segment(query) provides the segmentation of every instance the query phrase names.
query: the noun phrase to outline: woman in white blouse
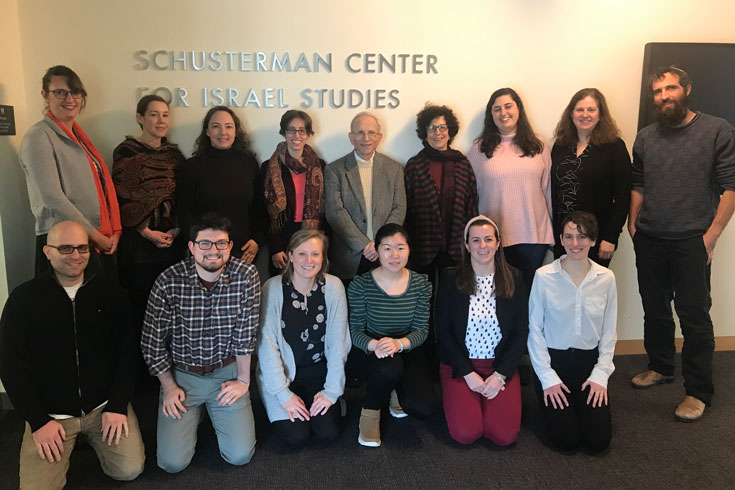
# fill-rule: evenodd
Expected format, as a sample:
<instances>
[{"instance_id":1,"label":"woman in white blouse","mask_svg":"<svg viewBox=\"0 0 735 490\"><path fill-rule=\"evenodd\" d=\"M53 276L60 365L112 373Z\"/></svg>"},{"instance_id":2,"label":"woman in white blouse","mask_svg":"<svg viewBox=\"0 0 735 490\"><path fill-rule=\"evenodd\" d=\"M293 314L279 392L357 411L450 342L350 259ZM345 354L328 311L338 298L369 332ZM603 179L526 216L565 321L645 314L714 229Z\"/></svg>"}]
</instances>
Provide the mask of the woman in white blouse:
<instances>
[{"instance_id":1,"label":"woman in white blouse","mask_svg":"<svg viewBox=\"0 0 735 490\"><path fill-rule=\"evenodd\" d=\"M591 451L598 452L608 447L611 437L611 420L607 389L608 378L614 370L613 359L616 337L617 295L614 274L610 270L595 263L588 258L589 249L595 245L598 232L595 216L585 212L576 211L569 214L562 224L561 242L566 252L561 258L537 270L530 295L528 349L536 377L536 389L551 441L558 448L569 451L582 446Z\"/></svg>"},{"instance_id":2,"label":"woman in white blouse","mask_svg":"<svg viewBox=\"0 0 735 490\"><path fill-rule=\"evenodd\" d=\"M468 221L463 236L462 258L457 267L443 271L436 301L435 318L444 410L451 437L462 444L469 444L484 436L500 447L508 445L517 440L521 419L521 392L517 369L518 363L524 352L528 329L527 290L520 273L505 261L499 227L487 216L478 216Z\"/></svg>"}]
</instances>

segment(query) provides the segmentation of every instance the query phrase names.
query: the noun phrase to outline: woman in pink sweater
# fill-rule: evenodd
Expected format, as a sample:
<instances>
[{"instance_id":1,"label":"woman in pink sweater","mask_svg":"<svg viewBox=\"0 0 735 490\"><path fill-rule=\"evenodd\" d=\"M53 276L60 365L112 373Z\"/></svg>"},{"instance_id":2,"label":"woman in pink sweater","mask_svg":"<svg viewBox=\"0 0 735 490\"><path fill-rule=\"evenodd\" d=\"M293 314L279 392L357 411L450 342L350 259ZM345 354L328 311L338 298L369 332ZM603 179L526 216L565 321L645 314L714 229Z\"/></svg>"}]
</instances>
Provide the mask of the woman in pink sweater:
<instances>
[{"instance_id":1,"label":"woman in pink sweater","mask_svg":"<svg viewBox=\"0 0 735 490\"><path fill-rule=\"evenodd\" d=\"M521 99L512 88L502 88L492 93L486 108L483 132L475 141L467 155L476 176L479 202L479 212L494 219L499 225L507 261L521 271L527 285L531 284L536 269L542 265L548 246L554 243L550 214L550 169L551 163L549 151L533 131L527 117Z\"/></svg>"}]
</instances>

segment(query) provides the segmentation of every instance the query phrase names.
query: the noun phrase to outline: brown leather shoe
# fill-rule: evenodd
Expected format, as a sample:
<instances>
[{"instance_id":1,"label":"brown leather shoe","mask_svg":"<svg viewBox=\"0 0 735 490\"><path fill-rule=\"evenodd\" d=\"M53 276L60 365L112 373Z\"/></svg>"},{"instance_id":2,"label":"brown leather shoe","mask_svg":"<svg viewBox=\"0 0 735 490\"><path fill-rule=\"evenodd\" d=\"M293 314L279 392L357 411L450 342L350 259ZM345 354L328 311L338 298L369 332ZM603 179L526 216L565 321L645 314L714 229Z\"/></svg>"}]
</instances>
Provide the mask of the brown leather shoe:
<instances>
[{"instance_id":1,"label":"brown leather shoe","mask_svg":"<svg viewBox=\"0 0 735 490\"><path fill-rule=\"evenodd\" d=\"M380 434L380 410L362 408L359 424L359 434L358 441L361 445L369 447L378 447L381 445Z\"/></svg>"},{"instance_id":2,"label":"brown leather shoe","mask_svg":"<svg viewBox=\"0 0 735 490\"><path fill-rule=\"evenodd\" d=\"M631 381L631 384L634 388L641 389L649 388L657 384L670 383L676 378L673 376L665 376L653 370L646 370L634 376Z\"/></svg>"},{"instance_id":3,"label":"brown leather shoe","mask_svg":"<svg viewBox=\"0 0 735 490\"><path fill-rule=\"evenodd\" d=\"M685 422L691 422L699 420L703 415L706 406L704 402L692 396L686 396L684 400L679 404L675 412L675 418L680 421Z\"/></svg>"}]
</instances>

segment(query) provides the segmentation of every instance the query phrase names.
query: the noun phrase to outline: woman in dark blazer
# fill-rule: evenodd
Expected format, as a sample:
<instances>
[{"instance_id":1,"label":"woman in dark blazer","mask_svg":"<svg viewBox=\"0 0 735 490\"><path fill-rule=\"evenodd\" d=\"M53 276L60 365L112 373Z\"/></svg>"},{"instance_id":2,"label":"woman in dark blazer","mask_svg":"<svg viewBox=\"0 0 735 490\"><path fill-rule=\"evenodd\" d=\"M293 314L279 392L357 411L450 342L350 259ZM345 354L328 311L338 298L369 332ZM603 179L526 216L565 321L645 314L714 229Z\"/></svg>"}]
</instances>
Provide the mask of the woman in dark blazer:
<instances>
[{"instance_id":1,"label":"woman in dark blazer","mask_svg":"<svg viewBox=\"0 0 735 490\"><path fill-rule=\"evenodd\" d=\"M517 439L521 417L521 391L517 371L519 360L524 353L528 332L527 291L519 272L506 262L497 225L487 216L477 216L469 221L465 228L461 263L455 268L447 269L440 279L435 311L435 325L437 336L444 410L451 437L462 444L469 444L483 436L500 446L509 445Z\"/></svg>"}]
</instances>

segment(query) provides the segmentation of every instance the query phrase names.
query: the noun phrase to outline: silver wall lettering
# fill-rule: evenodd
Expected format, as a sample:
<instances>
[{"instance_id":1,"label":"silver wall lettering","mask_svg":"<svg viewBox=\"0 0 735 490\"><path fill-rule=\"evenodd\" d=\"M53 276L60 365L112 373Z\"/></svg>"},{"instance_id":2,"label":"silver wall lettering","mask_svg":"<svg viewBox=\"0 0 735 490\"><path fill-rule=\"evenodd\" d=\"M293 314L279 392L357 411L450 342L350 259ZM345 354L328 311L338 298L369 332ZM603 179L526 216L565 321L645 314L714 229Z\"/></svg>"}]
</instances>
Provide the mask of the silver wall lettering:
<instances>
[{"instance_id":1,"label":"silver wall lettering","mask_svg":"<svg viewBox=\"0 0 735 490\"><path fill-rule=\"evenodd\" d=\"M148 53L146 50L139 50L134 53L134 57L138 60L138 64L134 65L134 69L139 70L144 70L148 69L149 65L148 59L144 56Z\"/></svg>"},{"instance_id":2,"label":"silver wall lettering","mask_svg":"<svg viewBox=\"0 0 735 490\"><path fill-rule=\"evenodd\" d=\"M248 66L252 63L251 57L252 53L248 52L240 52L240 71L244 71L248 72L253 70Z\"/></svg>"},{"instance_id":3,"label":"silver wall lettering","mask_svg":"<svg viewBox=\"0 0 735 490\"><path fill-rule=\"evenodd\" d=\"M256 52L256 71L268 71L266 66L265 63L267 59L267 56L265 52L259 51L260 52Z\"/></svg>"},{"instance_id":4,"label":"silver wall lettering","mask_svg":"<svg viewBox=\"0 0 735 490\"><path fill-rule=\"evenodd\" d=\"M185 100L188 95L188 91L184 88L178 87L175 92L176 96L175 106L179 107L181 106L185 107L189 107L189 103Z\"/></svg>"},{"instance_id":5,"label":"silver wall lettering","mask_svg":"<svg viewBox=\"0 0 735 490\"><path fill-rule=\"evenodd\" d=\"M210 70L216 71L220 71L223 66L222 60L220 58L223 52L219 51L214 51L209 53L209 57L211 61L209 66Z\"/></svg>"},{"instance_id":6,"label":"silver wall lettering","mask_svg":"<svg viewBox=\"0 0 735 490\"><path fill-rule=\"evenodd\" d=\"M290 72L291 70L290 58L288 53L284 53L282 59L279 59L278 54L274 52L273 54L272 65L271 71L283 71Z\"/></svg>"},{"instance_id":7,"label":"silver wall lettering","mask_svg":"<svg viewBox=\"0 0 735 490\"><path fill-rule=\"evenodd\" d=\"M186 57L186 52L182 51L180 52L180 56L177 56L177 51L170 51L170 66L172 70L176 70L176 64L179 63L182 65L182 70L187 70Z\"/></svg>"},{"instance_id":8,"label":"silver wall lettering","mask_svg":"<svg viewBox=\"0 0 735 490\"><path fill-rule=\"evenodd\" d=\"M157 50L152 54L151 59L152 64L156 70L166 70L168 69L168 65L164 66L161 66L158 62L158 57L162 55L167 55L168 53L164 50Z\"/></svg>"}]
</instances>

